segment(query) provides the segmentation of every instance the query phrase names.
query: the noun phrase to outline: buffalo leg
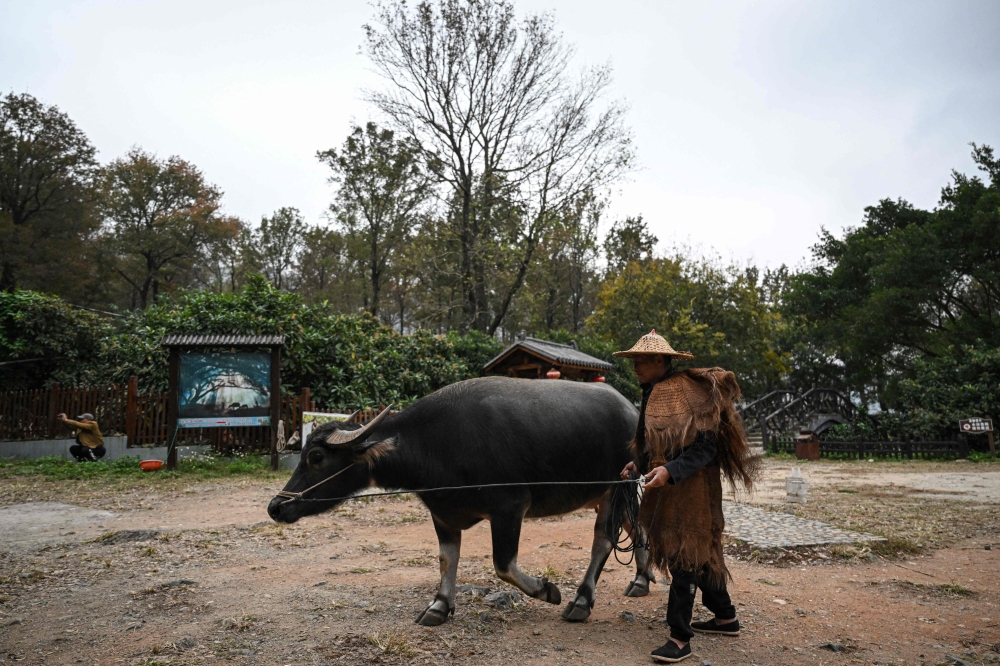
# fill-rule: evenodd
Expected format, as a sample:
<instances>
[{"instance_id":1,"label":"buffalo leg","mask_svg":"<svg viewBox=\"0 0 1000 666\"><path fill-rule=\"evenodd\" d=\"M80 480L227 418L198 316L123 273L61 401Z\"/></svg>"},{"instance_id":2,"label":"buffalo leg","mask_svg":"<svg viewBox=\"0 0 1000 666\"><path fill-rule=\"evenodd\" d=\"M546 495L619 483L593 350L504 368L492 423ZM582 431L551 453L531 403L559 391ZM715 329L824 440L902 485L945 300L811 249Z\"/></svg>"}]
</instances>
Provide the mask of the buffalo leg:
<instances>
[{"instance_id":1,"label":"buffalo leg","mask_svg":"<svg viewBox=\"0 0 1000 666\"><path fill-rule=\"evenodd\" d=\"M517 567L517 557L523 512L491 516L491 531L493 546L493 558L495 570L499 578L518 588L529 596L554 604L561 604L561 594L558 587L546 579L527 575Z\"/></svg>"},{"instance_id":2,"label":"buffalo leg","mask_svg":"<svg viewBox=\"0 0 1000 666\"><path fill-rule=\"evenodd\" d=\"M608 496L599 505L595 524L590 563L583 580L577 591L576 598L567 605L562 613L562 617L569 621L577 622L585 620L590 614L595 602L596 586L604 566L612 550L612 544L605 530L605 523L609 508Z\"/></svg>"},{"instance_id":3,"label":"buffalo leg","mask_svg":"<svg viewBox=\"0 0 1000 666\"><path fill-rule=\"evenodd\" d=\"M649 555L648 548L641 548L637 546L634 550L634 555L636 567L636 576L629 584L624 592L625 596L632 597L641 597L646 596L649 592L649 585L656 582ZM625 525L626 529L629 531L631 539L635 542L635 535L634 528L630 525Z\"/></svg>"},{"instance_id":4,"label":"buffalo leg","mask_svg":"<svg viewBox=\"0 0 1000 666\"><path fill-rule=\"evenodd\" d=\"M439 591L432 602L417 617L416 622L425 626L436 626L445 623L449 616L454 614L456 590L456 580L460 551L462 531L445 526L434 516L433 521L439 541L439 560L441 576L441 582Z\"/></svg>"}]
</instances>

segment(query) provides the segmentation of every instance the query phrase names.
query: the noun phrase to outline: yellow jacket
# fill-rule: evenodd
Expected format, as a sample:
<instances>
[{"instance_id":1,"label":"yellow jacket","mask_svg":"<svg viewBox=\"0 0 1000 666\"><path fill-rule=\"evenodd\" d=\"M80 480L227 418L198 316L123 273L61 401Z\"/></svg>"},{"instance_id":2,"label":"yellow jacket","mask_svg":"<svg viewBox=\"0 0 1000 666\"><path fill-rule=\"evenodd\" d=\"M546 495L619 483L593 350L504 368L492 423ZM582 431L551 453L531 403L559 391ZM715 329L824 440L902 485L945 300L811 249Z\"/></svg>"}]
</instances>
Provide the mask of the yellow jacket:
<instances>
[{"instance_id":1,"label":"yellow jacket","mask_svg":"<svg viewBox=\"0 0 1000 666\"><path fill-rule=\"evenodd\" d=\"M64 423L72 427L77 429L77 437L80 443L90 448L96 448L104 445L103 437L96 421L80 422L67 419Z\"/></svg>"}]
</instances>

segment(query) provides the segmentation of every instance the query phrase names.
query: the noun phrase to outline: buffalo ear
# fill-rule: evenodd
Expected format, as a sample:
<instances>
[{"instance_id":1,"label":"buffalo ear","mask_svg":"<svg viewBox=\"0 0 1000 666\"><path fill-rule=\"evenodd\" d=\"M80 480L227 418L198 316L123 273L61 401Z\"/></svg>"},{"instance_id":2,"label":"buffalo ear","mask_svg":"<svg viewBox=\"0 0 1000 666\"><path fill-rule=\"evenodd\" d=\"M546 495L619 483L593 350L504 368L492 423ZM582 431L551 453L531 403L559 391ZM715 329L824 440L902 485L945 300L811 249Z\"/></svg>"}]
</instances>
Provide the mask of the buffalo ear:
<instances>
[{"instance_id":1,"label":"buffalo ear","mask_svg":"<svg viewBox=\"0 0 1000 666\"><path fill-rule=\"evenodd\" d=\"M377 442L365 441L351 448L357 462L365 462L371 467L382 457L394 449L396 445L396 438L392 437Z\"/></svg>"}]
</instances>

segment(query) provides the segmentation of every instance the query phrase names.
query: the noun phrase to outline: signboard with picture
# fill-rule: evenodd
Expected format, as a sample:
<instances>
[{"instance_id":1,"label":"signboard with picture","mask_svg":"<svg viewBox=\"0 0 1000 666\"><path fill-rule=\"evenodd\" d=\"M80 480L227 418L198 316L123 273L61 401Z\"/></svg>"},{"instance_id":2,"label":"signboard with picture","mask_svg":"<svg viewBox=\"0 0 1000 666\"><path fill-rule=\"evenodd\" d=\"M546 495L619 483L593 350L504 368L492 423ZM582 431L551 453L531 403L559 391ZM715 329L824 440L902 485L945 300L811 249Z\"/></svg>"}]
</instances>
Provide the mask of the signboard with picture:
<instances>
[{"instance_id":1,"label":"signboard with picture","mask_svg":"<svg viewBox=\"0 0 1000 666\"><path fill-rule=\"evenodd\" d=\"M316 426L333 421L342 422L349 418L350 414L313 412L302 412L302 435L301 435L303 446L307 441L308 437Z\"/></svg>"},{"instance_id":2,"label":"signboard with picture","mask_svg":"<svg viewBox=\"0 0 1000 666\"><path fill-rule=\"evenodd\" d=\"M179 356L178 391L178 425L183 428L205 428L239 426L265 426L271 423L270 411L271 355L267 353L247 352L213 353L187 352Z\"/></svg>"},{"instance_id":3,"label":"signboard with picture","mask_svg":"<svg viewBox=\"0 0 1000 666\"><path fill-rule=\"evenodd\" d=\"M285 339L283 335L267 334L222 334L180 333L163 336L160 344L169 350L167 412L167 426L172 433L167 455L167 469L175 469L177 462L176 444L180 429L241 428L249 438L270 440L271 468L277 471L279 464L278 436L281 402L281 385L280 380L281 352Z\"/></svg>"}]
</instances>

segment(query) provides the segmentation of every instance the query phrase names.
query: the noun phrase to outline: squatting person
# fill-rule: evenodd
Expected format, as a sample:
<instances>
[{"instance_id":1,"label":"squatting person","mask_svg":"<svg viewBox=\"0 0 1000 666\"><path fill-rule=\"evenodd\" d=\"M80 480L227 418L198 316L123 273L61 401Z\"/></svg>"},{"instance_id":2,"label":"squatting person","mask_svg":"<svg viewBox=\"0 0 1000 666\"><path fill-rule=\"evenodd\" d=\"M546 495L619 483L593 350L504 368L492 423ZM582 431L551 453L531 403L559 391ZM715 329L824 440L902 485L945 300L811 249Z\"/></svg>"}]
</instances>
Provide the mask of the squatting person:
<instances>
[{"instance_id":1,"label":"squatting person","mask_svg":"<svg viewBox=\"0 0 1000 666\"><path fill-rule=\"evenodd\" d=\"M644 336L630 349L614 355L633 358L635 372L642 389L642 403L636 435L631 445L634 458L621 472L622 479L632 478L634 473L645 473L646 483L638 519L647 534L652 562L671 578L667 615L671 639L651 653L655 662L680 662L691 655L690 641L694 632L739 636L740 626L725 583L730 575L723 558L722 475L731 484L750 490L757 475L759 460L750 453L740 415L735 411L734 402L740 396L734 373L718 368L675 370L671 359L693 359L691 353L675 351L655 330ZM691 622L697 588L701 588L703 603L715 616L706 622Z\"/></svg>"},{"instance_id":2,"label":"squatting person","mask_svg":"<svg viewBox=\"0 0 1000 666\"><path fill-rule=\"evenodd\" d=\"M69 420L64 412L57 417L64 424L76 429L76 444L71 446L69 451L79 462L95 461L105 456L106 451L102 434L97 423L92 414L86 413L79 415L76 420Z\"/></svg>"}]
</instances>

